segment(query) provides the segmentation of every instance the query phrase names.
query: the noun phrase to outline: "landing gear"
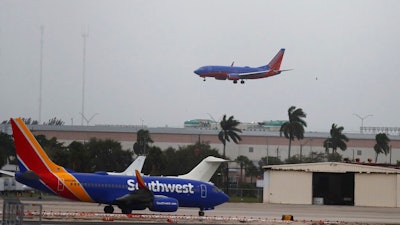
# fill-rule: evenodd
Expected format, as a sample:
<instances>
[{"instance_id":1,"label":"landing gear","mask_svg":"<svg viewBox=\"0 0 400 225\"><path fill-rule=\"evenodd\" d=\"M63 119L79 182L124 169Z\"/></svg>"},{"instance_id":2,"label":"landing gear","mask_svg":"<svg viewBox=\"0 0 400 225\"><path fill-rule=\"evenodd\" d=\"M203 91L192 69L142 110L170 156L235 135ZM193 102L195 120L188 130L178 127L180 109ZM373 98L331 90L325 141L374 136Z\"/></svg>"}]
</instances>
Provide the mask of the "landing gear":
<instances>
[{"instance_id":1,"label":"landing gear","mask_svg":"<svg viewBox=\"0 0 400 225\"><path fill-rule=\"evenodd\" d=\"M132 210L130 209L121 209L122 214L131 214L132 212Z\"/></svg>"},{"instance_id":2,"label":"landing gear","mask_svg":"<svg viewBox=\"0 0 400 225\"><path fill-rule=\"evenodd\" d=\"M203 210L200 210L198 213L199 217L203 217L205 214Z\"/></svg>"},{"instance_id":3,"label":"landing gear","mask_svg":"<svg viewBox=\"0 0 400 225\"><path fill-rule=\"evenodd\" d=\"M238 80L233 80L233 83L236 84L237 84ZM246 82L243 80L241 80L240 83L243 84Z\"/></svg>"},{"instance_id":4,"label":"landing gear","mask_svg":"<svg viewBox=\"0 0 400 225\"><path fill-rule=\"evenodd\" d=\"M206 78L204 77L203 81L206 81Z\"/></svg>"},{"instance_id":5,"label":"landing gear","mask_svg":"<svg viewBox=\"0 0 400 225\"><path fill-rule=\"evenodd\" d=\"M114 212L114 209L112 205L108 205L104 207L104 212L106 213L110 213L110 214Z\"/></svg>"}]
</instances>

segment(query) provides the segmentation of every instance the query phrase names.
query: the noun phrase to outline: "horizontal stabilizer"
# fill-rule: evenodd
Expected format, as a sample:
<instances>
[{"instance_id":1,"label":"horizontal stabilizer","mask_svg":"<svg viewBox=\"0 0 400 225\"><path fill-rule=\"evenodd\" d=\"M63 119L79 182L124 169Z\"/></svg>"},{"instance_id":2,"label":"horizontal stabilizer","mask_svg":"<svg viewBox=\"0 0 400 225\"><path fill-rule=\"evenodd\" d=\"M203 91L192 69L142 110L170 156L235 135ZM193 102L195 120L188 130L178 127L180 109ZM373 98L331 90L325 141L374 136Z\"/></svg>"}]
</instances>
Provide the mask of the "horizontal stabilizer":
<instances>
[{"instance_id":1,"label":"horizontal stabilizer","mask_svg":"<svg viewBox=\"0 0 400 225\"><path fill-rule=\"evenodd\" d=\"M27 171L18 176L19 177L23 179L35 180L39 180L40 178L38 174L33 171L29 170L30 171Z\"/></svg>"},{"instance_id":2,"label":"horizontal stabilizer","mask_svg":"<svg viewBox=\"0 0 400 225\"><path fill-rule=\"evenodd\" d=\"M188 173L177 177L187 179L197 180L205 182L209 182L211 178L222 162L224 162L229 161L224 159L223 159L212 156L208 156L208 157L204 159L193 169Z\"/></svg>"},{"instance_id":3,"label":"horizontal stabilizer","mask_svg":"<svg viewBox=\"0 0 400 225\"><path fill-rule=\"evenodd\" d=\"M4 170L0 170L0 173L8 176L13 177L15 176L15 172L8 171Z\"/></svg>"}]
</instances>

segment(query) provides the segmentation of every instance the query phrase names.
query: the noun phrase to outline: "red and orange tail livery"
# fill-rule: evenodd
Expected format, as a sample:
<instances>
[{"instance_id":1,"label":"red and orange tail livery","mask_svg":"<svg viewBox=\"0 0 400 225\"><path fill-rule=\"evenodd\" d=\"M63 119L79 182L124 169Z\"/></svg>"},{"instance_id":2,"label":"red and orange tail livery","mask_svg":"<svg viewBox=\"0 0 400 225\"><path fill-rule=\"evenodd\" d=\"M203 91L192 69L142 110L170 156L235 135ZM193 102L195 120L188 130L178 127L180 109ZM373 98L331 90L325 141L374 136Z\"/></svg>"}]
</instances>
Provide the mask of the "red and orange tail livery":
<instances>
[{"instance_id":1,"label":"red and orange tail livery","mask_svg":"<svg viewBox=\"0 0 400 225\"><path fill-rule=\"evenodd\" d=\"M62 167L54 163L48 156L24 123L22 119L19 118L15 119L11 119L11 123L12 127L17 156L20 171L15 178L23 184L24 182L17 179L27 179L29 183L24 183L29 186L34 185L39 185L44 191L56 194L69 199L90 202L94 202L82 186L74 184L79 184L79 181ZM32 176L33 173L37 176Z\"/></svg>"}]
</instances>

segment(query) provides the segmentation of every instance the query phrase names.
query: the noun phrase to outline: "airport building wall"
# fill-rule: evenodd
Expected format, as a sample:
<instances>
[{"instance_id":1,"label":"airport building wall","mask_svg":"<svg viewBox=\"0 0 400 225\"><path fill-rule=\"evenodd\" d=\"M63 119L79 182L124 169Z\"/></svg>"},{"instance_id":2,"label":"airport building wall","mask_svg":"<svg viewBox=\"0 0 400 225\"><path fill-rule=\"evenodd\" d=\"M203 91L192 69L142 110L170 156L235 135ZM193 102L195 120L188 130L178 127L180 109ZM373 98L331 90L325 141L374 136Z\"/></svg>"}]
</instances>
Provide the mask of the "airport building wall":
<instances>
[{"instance_id":1,"label":"airport building wall","mask_svg":"<svg viewBox=\"0 0 400 225\"><path fill-rule=\"evenodd\" d=\"M264 175L264 181L269 181L269 184L264 186L264 202L272 203L287 204L311 204L312 196L312 174L296 171L267 171Z\"/></svg>"},{"instance_id":2,"label":"airport building wall","mask_svg":"<svg viewBox=\"0 0 400 225\"><path fill-rule=\"evenodd\" d=\"M264 177L263 202L268 203L334 205L348 205L374 207L400 207L400 169L360 164L331 162L324 162L320 163L290 164L281 165L265 166Z\"/></svg>"},{"instance_id":3,"label":"airport building wall","mask_svg":"<svg viewBox=\"0 0 400 225\"><path fill-rule=\"evenodd\" d=\"M400 207L400 202L398 196L399 189L396 187L400 187L399 178L399 174L355 174L355 205L360 206L366 206L389 207Z\"/></svg>"}]
</instances>

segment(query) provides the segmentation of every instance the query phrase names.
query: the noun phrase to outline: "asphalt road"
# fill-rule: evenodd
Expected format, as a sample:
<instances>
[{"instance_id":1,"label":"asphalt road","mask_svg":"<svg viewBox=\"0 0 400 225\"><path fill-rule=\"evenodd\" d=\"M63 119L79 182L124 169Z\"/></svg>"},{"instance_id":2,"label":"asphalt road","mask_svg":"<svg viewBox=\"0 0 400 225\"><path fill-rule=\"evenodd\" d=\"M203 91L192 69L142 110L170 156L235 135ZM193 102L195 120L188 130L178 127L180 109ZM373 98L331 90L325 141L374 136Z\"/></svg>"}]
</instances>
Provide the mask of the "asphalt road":
<instances>
[{"instance_id":1,"label":"asphalt road","mask_svg":"<svg viewBox=\"0 0 400 225\"><path fill-rule=\"evenodd\" d=\"M259 222L265 224L276 224L275 221L281 221L282 215L292 215L297 223L304 224L312 224L316 222L328 222L338 224L400 224L400 208L368 207L340 206L316 205L298 205L276 204L248 203L226 203L211 211L206 211L206 221L210 221L210 224L246 221L255 223ZM25 210L33 210L38 205L42 205L42 211L47 214L51 213L59 215L68 215L69 218L74 218L75 222L79 222L79 217L84 213L99 217L96 219L100 221L104 218L103 209L104 205L100 205L92 203L87 203L58 200L41 200L23 199L22 201L25 205ZM198 209L190 208L180 208L176 213L155 213L147 210L134 212L142 214L141 219L146 218L144 222L150 221L159 223L165 222L192 223L200 221L204 224L204 220L200 220L198 216ZM126 215L116 214L116 216L125 218ZM115 210L119 213L119 208ZM57 221L56 217L53 222Z\"/></svg>"}]
</instances>

